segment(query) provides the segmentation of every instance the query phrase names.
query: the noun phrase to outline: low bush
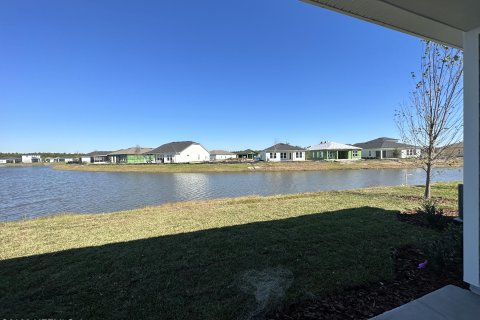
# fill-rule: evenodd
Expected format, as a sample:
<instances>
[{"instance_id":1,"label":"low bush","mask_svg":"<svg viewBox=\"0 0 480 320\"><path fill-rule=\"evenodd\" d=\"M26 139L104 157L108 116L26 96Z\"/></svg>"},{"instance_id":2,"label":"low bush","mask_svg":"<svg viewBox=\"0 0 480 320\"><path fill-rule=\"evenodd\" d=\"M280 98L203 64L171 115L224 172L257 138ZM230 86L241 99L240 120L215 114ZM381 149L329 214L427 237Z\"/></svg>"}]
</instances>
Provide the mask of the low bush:
<instances>
[{"instance_id":1,"label":"low bush","mask_svg":"<svg viewBox=\"0 0 480 320\"><path fill-rule=\"evenodd\" d=\"M447 227L450 221L447 217L445 217L443 209L439 208L436 200L431 199L427 199L422 203L421 207L417 209L417 213L423 215L427 224L432 228L436 229L443 230Z\"/></svg>"}]
</instances>

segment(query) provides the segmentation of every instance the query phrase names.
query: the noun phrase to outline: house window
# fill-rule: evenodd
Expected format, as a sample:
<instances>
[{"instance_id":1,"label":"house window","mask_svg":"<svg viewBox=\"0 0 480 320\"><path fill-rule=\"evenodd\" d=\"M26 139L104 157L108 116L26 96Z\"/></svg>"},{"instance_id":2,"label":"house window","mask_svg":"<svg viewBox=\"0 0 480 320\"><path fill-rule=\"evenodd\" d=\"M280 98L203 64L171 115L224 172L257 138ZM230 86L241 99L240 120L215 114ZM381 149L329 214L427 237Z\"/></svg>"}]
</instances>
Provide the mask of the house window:
<instances>
[{"instance_id":1,"label":"house window","mask_svg":"<svg viewBox=\"0 0 480 320\"><path fill-rule=\"evenodd\" d=\"M296 152L296 158L302 158L302 152Z\"/></svg>"},{"instance_id":2,"label":"house window","mask_svg":"<svg viewBox=\"0 0 480 320\"><path fill-rule=\"evenodd\" d=\"M273 153L270 153L270 158L273 158Z\"/></svg>"},{"instance_id":3,"label":"house window","mask_svg":"<svg viewBox=\"0 0 480 320\"><path fill-rule=\"evenodd\" d=\"M280 158L282 159L286 159L287 157L287 153L286 152L282 152L281 154L280 152Z\"/></svg>"},{"instance_id":4,"label":"house window","mask_svg":"<svg viewBox=\"0 0 480 320\"><path fill-rule=\"evenodd\" d=\"M328 151L328 157L331 158L336 158L336 152L334 151Z\"/></svg>"},{"instance_id":5,"label":"house window","mask_svg":"<svg viewBox=\"0 0 480 320\"><path fill-rule=\"evenodd\" d=\"M358 151L357 150L353 150L352 152L352 156L354 157L358 157Z\"/></svg>"},{"instance_id":6,"label":"house window","mask_svg":"<svg viewBox=\"0 0 480 320\"><path fill-rule=\"evenodd\" d=\"M415 155L415 149L407 149L407 154L408 156L412 156Z\"/></svg>"},{"instance_id":7,"label":"house window","mask_svg":"<svg viewBox=\"0 0 480 320\"><path fill-rule=\"evenodd\" d=\"M371 151L369 151L368 154L369 157L371 157Z\"/></svg>"}]
</instances>

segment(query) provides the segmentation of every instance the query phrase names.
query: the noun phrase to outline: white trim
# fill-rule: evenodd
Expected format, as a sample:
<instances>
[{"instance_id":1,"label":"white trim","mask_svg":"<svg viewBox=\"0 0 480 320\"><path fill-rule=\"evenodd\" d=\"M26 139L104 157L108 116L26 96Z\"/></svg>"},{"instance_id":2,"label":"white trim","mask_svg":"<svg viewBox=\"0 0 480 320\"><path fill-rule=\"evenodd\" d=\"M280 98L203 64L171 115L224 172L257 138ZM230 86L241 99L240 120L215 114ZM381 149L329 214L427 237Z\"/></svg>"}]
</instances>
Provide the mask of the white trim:
<instances>
[{"instance_id":1,"label":"white trim","mask_svg":"<svg viewBox=\"0 0 480 320\"><path fill-rule=\"evenodd\" d=\"M480 54L479 50L480 42L480 28L478 28L464 33L464 142L464 183L464 216L463 220L464 236L464 281L476 287L480 287L480 186L480 85L479 81L480 73Z\"/></svg>"},{"instance_id":2,"label":"white trim","mask_svg":"<svg viewBox=\"0 0 480 320\"><path fill-rule=\"evenodd\" d=\"M460 48L463 46L462 39L462 31L456 28L409 11L383 1L375 0L301 0L301 1L357 18L398 31L420 37L443 43Z\"/></svg>"}]
</instances>

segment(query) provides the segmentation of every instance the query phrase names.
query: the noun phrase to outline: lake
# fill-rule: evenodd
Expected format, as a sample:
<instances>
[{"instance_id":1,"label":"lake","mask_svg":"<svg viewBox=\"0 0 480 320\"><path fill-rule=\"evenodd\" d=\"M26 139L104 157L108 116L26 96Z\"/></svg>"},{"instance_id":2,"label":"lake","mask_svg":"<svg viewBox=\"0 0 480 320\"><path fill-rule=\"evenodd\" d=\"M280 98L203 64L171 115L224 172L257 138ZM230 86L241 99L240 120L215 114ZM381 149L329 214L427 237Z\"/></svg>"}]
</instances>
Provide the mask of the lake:
<instances>
[{"instance_id":1,"label":"lake","mask_svg":"<svg viewBox=\"0 0 480 320\"><path fill-rule=\"evenodd\" d=\"M203 173L166 173L158 174L64 171L54 170L48 167L0 167L0 221L7 221L32 218L59 213L95 213L116 211L180 201L244 196L249 195L267 195L350 189L377 186L392 186L405 184L406 176L409 184L424 184L425 174L422 169L384 169L281 172ZM463 168L443 168L433 170L433 181L440 182L463 180Z\"/></svg>"}]
</instances>

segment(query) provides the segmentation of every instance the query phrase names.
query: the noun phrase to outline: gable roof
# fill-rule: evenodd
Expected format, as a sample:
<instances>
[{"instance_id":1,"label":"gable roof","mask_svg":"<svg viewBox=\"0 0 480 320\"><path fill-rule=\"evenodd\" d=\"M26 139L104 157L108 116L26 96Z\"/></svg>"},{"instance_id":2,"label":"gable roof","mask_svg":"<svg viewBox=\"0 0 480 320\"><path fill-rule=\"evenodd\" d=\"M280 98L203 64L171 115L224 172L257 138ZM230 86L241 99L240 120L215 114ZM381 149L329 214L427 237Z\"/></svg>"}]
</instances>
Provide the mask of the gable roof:
<instances>
[{"instance_id":1,"label":"gable roof","mask_svg":"<svg viewBox=\"0 0 480 320\"><path fill-rule=\"evenodd\" d=\"M398 149L415 148L415 146L398 142L398 139L389 138L383 137L381 137L370 141L359 143L354 144L354 146L359 147L365 149Z\"/></svg>"},{"instance_id":2,"label":"gable roof","mask_svg":"<svg viewBox=\"0 0 480 320\"><path fill-rule=\"evenodd\" d=\"M85 156L106 156L112 152L113 151L95 151L85 154Z\"/></svg>"},{"instance_id":3,"label":"gable roof","mask_svg":"<svg viewBox=\"0 0 480 320\"><path fill-rule=\"evenodd\" d=\"M307 148L307 150L359 150L362 148L354 146L345 144L337 143L338 142L325 141L313 146Z\"/></svg>"},{"instance_id":4,"label":"gable roof","mask_svg":"<svg viewBox=\"0 0 480 320\"><path fill-rule=\"evenodd\" d=\"M191 141L181 141L177 142L172 142L159 146L159 147L149 151L148 153L151 154L175 153L179 153L183 151L192 145L200 145L199 143Z\"/></svg>"},{"instance_id":5,"label":"gable roof","mask_svg":"<svg viewBox=\"0 0 480 320\"><path fill-rule=\"evenodd\" d=\"M231 152L223 150L212 150L208 152L211 154L209 155L236 155L236 153Z\"/></svg>"},{"instance_id":6,"label":"gable roof","mask_svg":"<svg viewBox=\"0 0 480 320\"><path fill-rule=\"evenodd\" d=\"M263 150L264 151L305 151L305 149L297 146L293 146L289 144L283 143L279 143Z\"/></svg>"},{"instance_id":7,"label":"gable roof","mask_svg":"<svg viewBox=\"0 0 480 320\"><path fill-rule=\"evenodd\" d=\"M238 154L257 154L259 153L251 149L245 149L247 150L240 151L236 151L233 153Z\"/></svg>"},{"instance_id":8,"label":"gable roof","mask_svg":"<svg viewBox=\"0 0 480 320\"><path fill-rule=\"evenodd\" d=\"M154 149L152 148L133 147L125 149L123 149L112 152L108 155L140 155L142 154L150 151Z\"/></svg>"}]
</instances>

